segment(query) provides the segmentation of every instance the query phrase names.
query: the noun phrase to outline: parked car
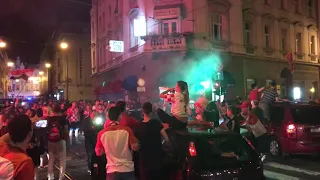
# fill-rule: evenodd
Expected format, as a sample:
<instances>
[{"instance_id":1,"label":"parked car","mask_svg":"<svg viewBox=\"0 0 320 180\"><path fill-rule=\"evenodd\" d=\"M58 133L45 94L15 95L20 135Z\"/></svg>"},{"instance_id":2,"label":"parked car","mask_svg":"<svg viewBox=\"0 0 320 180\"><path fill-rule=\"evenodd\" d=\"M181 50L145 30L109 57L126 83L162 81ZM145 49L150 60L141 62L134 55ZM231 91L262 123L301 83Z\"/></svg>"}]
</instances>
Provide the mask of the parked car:
<instances>
[{"instance_id":1,"label":"parked car","mask_svg":"<svg viewBox=\"0 0 320 180\"><path fill-rule=\"evenodd\" d=\"M216 179L223 180L246 180L251 179L260 180L265 179L263 172L263 164L258 154L251 145L249 141L248 141L239 134L229 131L218 129L206 129L190 128L182 130L176 130L169 128L167 132L170 142L170 150L166 152L166 155L164 167L167 168L165 172L170 173L166 179L172 179L173 176L176 180L180 179L187 180L212 180ZM235 156L226 157L226 154L234 154Z\"/></svg>"},{"instance_id":2,"label":"parked car","mask_svg":"<svg viewBox=\"0 0 320 180\"><path fill-rule=\"evenodd\" d=\"M267 123L267 129L270 136L270 153L275 156L293 154L311 154L320 152L320 105L308 103L296 103L289 102L285 103L275 103L271 108L271 117L269 123Z\"/></svg>"}]
</instances>

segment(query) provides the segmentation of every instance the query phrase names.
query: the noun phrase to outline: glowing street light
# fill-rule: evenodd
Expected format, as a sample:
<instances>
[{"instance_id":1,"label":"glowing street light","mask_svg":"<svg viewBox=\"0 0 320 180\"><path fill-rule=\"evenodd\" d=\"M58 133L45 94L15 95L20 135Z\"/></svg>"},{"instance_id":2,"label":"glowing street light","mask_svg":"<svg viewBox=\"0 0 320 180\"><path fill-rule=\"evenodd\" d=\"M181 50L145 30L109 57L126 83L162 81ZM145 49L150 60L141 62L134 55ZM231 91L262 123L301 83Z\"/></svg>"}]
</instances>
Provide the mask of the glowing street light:
<instances>
[{"instance_id":1,"label":"glowing street light","mask_svg":"<svg viewBox=\"0 0 320 180\"><path fill-rule=\"evenodd\" d=\"M14 65L14 63L12 62L7 62L7 66L9 67L13 67Z\"/></svg>"},{"instance_id":2,"label":"glowing street light","mask_svg":"<svg viewBox=\"0 0 320 180\"><path fill-rule=\"evenodd\" d=\"M5 42L1 40L0 41L0 48L5 48L7 46L6 42Z\"/></svg>"},{"instance_id":3,"label":"glowing street light","mask_svg":"<svg viewBox=\"0 0 320 180\"><path fill-rule=\"evenodd\" d=\"M51 66L51 64L50 63L46 63L45 66L46 68L50 68Z\"/></svg>"},{"instance_id":4,"label":"glowing street light","mask_svg":"<svg viewBox=\"0 0 320 180\"><path fill-rule=\"evenodd\" d=\"M40 71L39 74L41 76L45 73L42 71Z\"/></svg>"},{"instance_id":5,"label":"glowing street light","mask_svg":"<svg viewBox=\"0 0 320 180\"><path fill-rule=\"evenodd\" d=\"M60 48L63 49L67 49L68 48L68 44L66 42L62 42L60 45Z\"/></svg>"},{"instance_id":6,"label":"glowing street light","mask_svg":"<svg viewBox=\"0 0 320 180\"><path fill-rule=\"evenodd\" d=\"M311 93L315 93L315 88L313 86L310 90Z\"/></svg>"},{"instance_id":7,"label":"glowing street light","mask_svg":"<svg viewBox=\"0 0 320 180\"><path fill-rule=\"evenodd\" d=\"M69 86L69 82L68 67L68 54L66 54L66 100L68 100L69 88L68 90ZM67 44L69 43L63 42L60 43L60 47L63 51L64 50L68 49L69 45Z\"/></svg>"}]
</instances>

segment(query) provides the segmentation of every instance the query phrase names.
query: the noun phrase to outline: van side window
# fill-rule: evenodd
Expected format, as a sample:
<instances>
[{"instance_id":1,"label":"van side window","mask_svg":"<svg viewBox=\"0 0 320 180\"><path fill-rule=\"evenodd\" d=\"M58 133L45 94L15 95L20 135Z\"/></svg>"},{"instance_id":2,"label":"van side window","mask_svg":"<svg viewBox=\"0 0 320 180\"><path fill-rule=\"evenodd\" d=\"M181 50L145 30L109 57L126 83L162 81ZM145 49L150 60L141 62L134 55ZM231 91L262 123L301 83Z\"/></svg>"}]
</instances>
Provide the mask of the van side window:
<instances>
[{"instance_id":1,"label":"van side window","mask_svg":"<svg viewBox=\"0 0 320 180\"><path fill-rule=\"evenodd\" d=\"M277 124L281 124L284 119L284 108L282 107L272 107L271 110L271 116L270 121Z\"/></svg>"}]
</instances>

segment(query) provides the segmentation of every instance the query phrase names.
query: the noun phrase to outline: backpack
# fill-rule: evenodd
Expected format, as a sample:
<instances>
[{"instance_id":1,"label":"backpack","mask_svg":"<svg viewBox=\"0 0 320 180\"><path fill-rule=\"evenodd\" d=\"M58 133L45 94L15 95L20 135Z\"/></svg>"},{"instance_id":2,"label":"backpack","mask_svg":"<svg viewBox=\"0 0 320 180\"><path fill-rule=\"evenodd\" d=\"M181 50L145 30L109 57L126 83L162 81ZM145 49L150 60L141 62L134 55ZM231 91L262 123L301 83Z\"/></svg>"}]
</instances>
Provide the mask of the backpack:
<instances>
[{"instance_id":1,"label":"backpack","mask_svg":"<svg viewBox=\"0 0 320 180\"><path fill-rule=\"evenodd\" d=\"M63 129L62 124L61 126L60 119L61 121L60 117L56 117L58 116L49 118L48 127L48 141L53 142L57 142L63 139L62 135Z\"/></svg>"}]
</instances>

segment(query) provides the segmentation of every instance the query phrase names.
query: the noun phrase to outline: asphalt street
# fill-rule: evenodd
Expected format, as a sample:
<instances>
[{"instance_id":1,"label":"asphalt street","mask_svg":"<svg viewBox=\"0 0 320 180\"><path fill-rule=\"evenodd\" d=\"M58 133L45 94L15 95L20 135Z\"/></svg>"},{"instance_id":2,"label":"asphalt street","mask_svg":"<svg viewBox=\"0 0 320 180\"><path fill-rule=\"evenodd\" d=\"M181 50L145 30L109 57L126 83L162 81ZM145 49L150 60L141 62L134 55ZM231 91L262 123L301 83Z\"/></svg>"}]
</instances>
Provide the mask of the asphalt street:
<instances>
[{"instance_id":1,"label":"asphalt street","mask_svg":"<svg viewBox=\"0 0 320 180\"><path fill-rule=\"evenodd\" d=\"M294 155L285 158L279 157L272 157L268 156L264 164L264 173L268 180L320 180L320 157L315 156L303 155ZM74 142L70 147L67 153L67 160L66 179L81 180L87 180L91 179L87 171L86 154L84 146L84 137L80 137L80 145ZM41 169L39 175L39 180L46 180L47 169ZM55 177L58 178L58 171L57 166L55 172Z\"/></svg>"}]
</instances>

